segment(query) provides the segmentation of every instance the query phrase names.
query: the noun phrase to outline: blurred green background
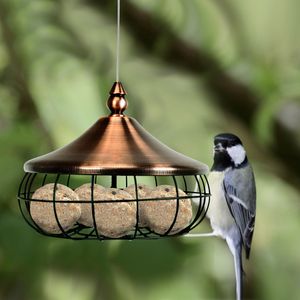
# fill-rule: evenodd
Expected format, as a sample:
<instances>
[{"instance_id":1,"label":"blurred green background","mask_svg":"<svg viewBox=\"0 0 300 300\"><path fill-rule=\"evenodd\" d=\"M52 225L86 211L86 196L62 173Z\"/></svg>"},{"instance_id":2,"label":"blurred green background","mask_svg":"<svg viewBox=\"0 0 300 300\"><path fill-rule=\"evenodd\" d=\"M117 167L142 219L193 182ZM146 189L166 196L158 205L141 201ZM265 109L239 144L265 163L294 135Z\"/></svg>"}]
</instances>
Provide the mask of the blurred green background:
<instances>
[{"instance_id":1,"label":"blurred green background","mask_svg":"<svg viewBox=\"0 0 300 300\"><path fill-rule=\"evenodd\" d=\"M299 281L300 277L300 75L300 40L299 36L300 4L299 0L257 0L249 1L227 0L122 0L121 59L121 79L128 92L129 108L127 113L139 120L147 130L169 146L208 165L212 165L212 139L215 134L228 131L238 134L244 142L255 171L257 183L257 220L250 262L245 263L246 299L300 299ZM98 117L108 114L105 103L115 75L115 0L0 0L0 267L0 299L81 300L99 299L112 300L163 300L234 299L234 276L233 261L225 242L217 238L194 240L178 238L165 241L103 242L75 242L42 237L28 227L18 211L16 196L25 161L68 143L90 126ZM198 229L206 233L210 228L205 221Z\"/></svg>"}]
</instances>

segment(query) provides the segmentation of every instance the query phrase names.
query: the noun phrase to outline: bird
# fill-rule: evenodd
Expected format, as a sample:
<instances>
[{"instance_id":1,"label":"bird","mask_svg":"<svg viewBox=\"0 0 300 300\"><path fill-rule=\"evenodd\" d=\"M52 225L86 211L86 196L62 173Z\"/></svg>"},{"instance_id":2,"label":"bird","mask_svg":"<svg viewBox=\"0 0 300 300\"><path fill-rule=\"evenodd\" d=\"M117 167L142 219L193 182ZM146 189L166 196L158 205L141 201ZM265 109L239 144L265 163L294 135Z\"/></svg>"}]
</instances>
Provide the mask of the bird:
<instances>
[{"instance_id":1,"label":"bird","mask_svg":"<svg viewBox=\"0 0 300 300\"><path fill-rule=\"evenodd\" d=\"M209 236L218 236L225 239L234 259L234 264L236 283L236 299L241 300L243 287L243 272L242 249L245 250L246 259L249 259L254 230L256 211L256 185L253 170L250 164L244 147L239 137L231 133L222 133L214 136L214 160L208 178L211 193L210 202L206 215L209 219L213 232L202 234L190 234L194 237Z\"/></svg>"}]
</instances>

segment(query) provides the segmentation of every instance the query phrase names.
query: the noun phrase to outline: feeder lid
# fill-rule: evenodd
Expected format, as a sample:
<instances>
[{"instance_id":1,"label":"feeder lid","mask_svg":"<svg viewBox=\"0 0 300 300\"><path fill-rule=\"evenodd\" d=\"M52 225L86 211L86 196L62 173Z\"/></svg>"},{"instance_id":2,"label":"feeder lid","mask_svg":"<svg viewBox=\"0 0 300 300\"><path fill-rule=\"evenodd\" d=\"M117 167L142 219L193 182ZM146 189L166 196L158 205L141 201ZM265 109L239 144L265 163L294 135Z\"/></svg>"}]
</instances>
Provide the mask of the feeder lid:
<instances>
[{"instance_id":1,"label":"feeder lid","mask_svg":"<svg viewBox=\"0 0 300 300\"><path fill-rule=\"evenodd\" d=\"M149 133L134 119L122 114L127 107L126 92L120 82L115 82L111 90L107 105L111 112L110 116L100 118L97 122L78 138L69 144L57 150L30 160L25 163L24 168L25 172L46 173L79 174L122 175L190 175L205 174L209 171L206 165L177 152L171 149L156 139Z\"/></svg>"}]
</instances>

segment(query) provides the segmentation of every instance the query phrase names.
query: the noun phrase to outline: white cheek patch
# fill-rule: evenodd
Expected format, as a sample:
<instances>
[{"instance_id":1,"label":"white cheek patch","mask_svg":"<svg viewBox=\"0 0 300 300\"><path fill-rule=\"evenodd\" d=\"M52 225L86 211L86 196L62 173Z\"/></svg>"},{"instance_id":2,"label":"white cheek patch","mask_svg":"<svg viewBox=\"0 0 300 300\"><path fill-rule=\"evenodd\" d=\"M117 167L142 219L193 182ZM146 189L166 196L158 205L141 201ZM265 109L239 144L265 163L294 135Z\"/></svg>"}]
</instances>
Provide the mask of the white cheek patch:
<instances>
[{"instance_id":1,"label":"white cheek patch","mask_svg":"<svg viewBox=\"0 0 300 300\"><path fill-rule=\"evenodd\" d=\"M229 147L228 146L227 151L232 160L236 166L241 164L245 159L246 157L246 153L242 145L234 145L236 146Z\"/></svg>"}]
</instances>

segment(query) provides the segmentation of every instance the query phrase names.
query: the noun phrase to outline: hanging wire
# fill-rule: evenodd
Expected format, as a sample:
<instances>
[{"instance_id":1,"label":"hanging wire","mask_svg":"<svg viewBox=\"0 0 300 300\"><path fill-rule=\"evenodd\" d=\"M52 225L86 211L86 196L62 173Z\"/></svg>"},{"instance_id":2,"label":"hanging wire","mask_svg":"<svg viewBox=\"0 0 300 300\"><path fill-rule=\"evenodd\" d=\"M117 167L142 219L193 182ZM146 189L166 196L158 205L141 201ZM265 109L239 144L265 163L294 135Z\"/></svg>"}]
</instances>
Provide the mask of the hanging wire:
<instances>
[{"instance_id":1,"label":"hanging wire","mask_svg":"<svg viewBox=\"0 0 300 300\"><path fill-rule=\"evenodd\" d=\"M119 70L120 52L120 0L117 0L117 26L116 43L116 82L119 82Z\"/></svg>"}]
</instances>

